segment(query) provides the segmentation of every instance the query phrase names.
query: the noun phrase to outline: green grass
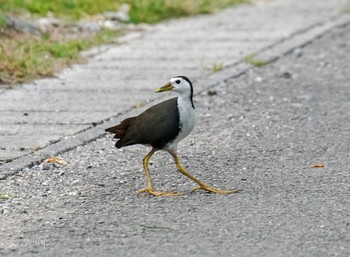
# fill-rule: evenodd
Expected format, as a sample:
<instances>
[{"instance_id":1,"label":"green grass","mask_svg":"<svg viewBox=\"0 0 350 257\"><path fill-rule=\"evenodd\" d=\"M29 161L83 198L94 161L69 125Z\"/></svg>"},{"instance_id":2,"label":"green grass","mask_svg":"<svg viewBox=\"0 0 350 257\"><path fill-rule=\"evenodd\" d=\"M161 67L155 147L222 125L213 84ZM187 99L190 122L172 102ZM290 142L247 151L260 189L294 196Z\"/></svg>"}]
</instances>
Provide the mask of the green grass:
<instances>
[{"instance_id":1,"label":"green grass","mask_svg":"<svg viewBox=\"0 0 350 257\"><path fill-rule=\"evenodd\" d=\"M111 0L96 1L84 0L29 0L0 0L1 2L0 9L5 12L16 14L20 14L23 12L29 12L36 15L41 16L47 16L49 12L58 17L70 18L75 20L96 14L101 13L107 10L116 10L120 5L121 1Z\"/></svg>"},{"instance_id":2,"label":"green grass","mask_svg":"<svg viewBox=\"0 0 350 257\"><path fill-rule=\"evenodd\" d=\"M116 11L123 3L127 3L131 6L130 15L130 21L134 23L155 23L162 20L187 16L204 13L210 13L234 4L246 2L248 0L160 0L102 0L98 1L84 0L25 0L0 0L0 10L6 13L20 14L26 12L40 16L46 16L50 13L57 17L61 17L76 20L102 13L106 11Z\"/></svg>"},{"instance_id":3,"label":"green grass","mask_svg":"<svg viewBox=\"0 0 350 257\"><path fill-rule=\"evenodd\" d=\"M250 55L244 58L244 61L249 64L253 65L257 67L261 67L267 65L268 63L268 61L256 59L255 60L254 56Z\"/></svg>"},{"instance_id":4,"label":"green grass","mask_svg":"<svg viewBox=\"0 0 350 257\"><path fill-rule=\"evenodd\" d=\"M0 191L0 202L3 202L10 199L15 197L15 196L14 194L2 193Z\"/></svg>"},{"instance_id":5,"label":"green grass","mask_svg":"<svg viewBox=\"0 0 350 257\"><path fill-rule=\"evenodd\" d=\"M4 15L0 14L0 28L4 27L5 25L6 27L6 20Z\"/></svg>"},{"instance_id":6,"label":"green grass","mask_svg":"<svg viewBox=\"0 0 350 257\"><path fill-rule=\"evenodd\" d=\"M100 44L111 43L115 37L119 32L115 32L106 30L94 35L87 37L79 37L80 35L74 39L63 31L58 40L57 35L44 34L42 37L34 36L30 36L16 32L7 30L5 15L10 15L22 17L45 17L49 15L63 19L71 23L83 18L91 18L104 12L117 10L124 3L130 4L130 10L129 14L131 23L155 23L169 19L189 16L199 14L211 13L231 5L250 1L248 0L138 0L102 0L98 1L80 0L0 0L0 84L5 84L12 85L23 82L27 82L42 77L51 76L65 67L83 61L80 52L93 46ZM218 71L222 69L221 64L213 65L213 71Z\"/></svg>"},{"instance_id":7,"label":"green grass","mask_svg":"<svg viewBox=\"0 0 350 257\"><path fill-rule=\"evenodd\" d=\"M212 67L212 71L214 72L218 72L222 70L223 70L224 66L224 63L220 63L222 62L218 63L214 63Z\"/></svg>"},{"instance_id":8,"label":"green grass","mask_svg":"<svg viewBox=\"0 0 350 257\"><path fill-rule=\"evenodd\" d=\"M80 54L81 51L89 48L92 46L104 43L110 43L116 35L117 32L105 30L92 37L83 39L67 40L59 41L51 39L50 35L46 34L40 38L35 38L25 35L23 35L15 40L4 38L1 40L0 47L0 83L12 85L11 84L29 81L42 77L47 77L52 76L63 68L72 64L84 61Z\"/></svg>"},{"instance_id":9,"label":"green grass","mask_svg":"<svg viewBox=\"0 0 350 257\"><path fill-rule=\"evenodd\" d=\"M350 13L350 5L347 5L343 8L343 12L346 13Z\"/></svg>"},{"instance_id":10,"label":"green grass","mask_svg":"<svg viewBox=\"0 0 350 257\"><path fill-rule=\"evenodd\" d=\"M136 23L144 22L147 23L155 23L163 20L182 17L190 16L198 14L204 14L211 13L231 5L247 2L247 0L180 0L182 1L176 0L129 0L125 2L127 2L130 4L131 8L130 16L131 22Z\"/></svg>"}]
</instances>

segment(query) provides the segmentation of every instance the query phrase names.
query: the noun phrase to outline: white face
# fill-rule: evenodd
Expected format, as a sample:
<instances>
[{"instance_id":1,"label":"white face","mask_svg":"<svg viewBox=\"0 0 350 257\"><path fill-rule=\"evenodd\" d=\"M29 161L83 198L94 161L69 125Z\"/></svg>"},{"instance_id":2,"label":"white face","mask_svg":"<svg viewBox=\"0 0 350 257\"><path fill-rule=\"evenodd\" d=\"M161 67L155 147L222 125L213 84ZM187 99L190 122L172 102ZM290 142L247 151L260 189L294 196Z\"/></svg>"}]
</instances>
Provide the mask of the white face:
<instances>
[{"instance_id":1,"label":"white face","mask_svg":"<svg viewBox=\"0 0 350 257\"><path fill-rule=\"evenodd\" d=\"M191 87L190 83L186 80L180 77L174 77L170 79L170 81L173 87L173 91L177 92L181 94L191 94Z\"/></svg>"}]
</instances>

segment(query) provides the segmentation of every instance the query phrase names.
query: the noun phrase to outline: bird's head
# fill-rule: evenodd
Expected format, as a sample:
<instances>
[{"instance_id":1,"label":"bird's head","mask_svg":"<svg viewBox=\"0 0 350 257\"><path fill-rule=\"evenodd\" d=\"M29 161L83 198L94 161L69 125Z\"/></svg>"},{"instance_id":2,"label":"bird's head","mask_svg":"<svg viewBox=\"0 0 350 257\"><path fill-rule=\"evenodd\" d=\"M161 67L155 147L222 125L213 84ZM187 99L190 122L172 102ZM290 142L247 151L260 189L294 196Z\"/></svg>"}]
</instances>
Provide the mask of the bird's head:
<instances>
[{"instance_id":1,"label":"bird's head","mask_svg":"<svg viewBox=\"0 0 350 257\"><path fill-rule=\"evenodd\" d=\"M187 96L186 95L190 96L191 99L193 94L193 89L191 81L186 77L184 76L176 76L172 78L171 78L169 82L167 83L162 87L158 88L155 92L160 93L158 92L172 91L176 92L183 96Z\"/></svg>"}]
</instances>

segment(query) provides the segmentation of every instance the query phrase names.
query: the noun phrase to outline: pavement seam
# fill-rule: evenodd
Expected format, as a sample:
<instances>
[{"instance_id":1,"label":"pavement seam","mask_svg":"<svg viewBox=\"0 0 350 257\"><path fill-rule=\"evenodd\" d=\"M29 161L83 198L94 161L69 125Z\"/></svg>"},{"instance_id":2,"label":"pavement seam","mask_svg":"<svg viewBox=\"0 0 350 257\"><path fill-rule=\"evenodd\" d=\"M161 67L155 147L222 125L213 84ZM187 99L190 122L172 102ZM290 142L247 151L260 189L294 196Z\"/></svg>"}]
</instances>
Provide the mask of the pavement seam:
<instances>
[{"instance_id":1,"label":"pavement seam","mask_svg":"<svg viewBox=\"0 0 350 257\"><path fill-rule=\"evenodd\" d=\"M104 120L95 122L89 127L79 131L55 143L48 145L32 154L25 155L11 161L0 166L0 180L5 179L9 176L15 174L19 171L31 167L40 163L47 158L58 155L98 139L105 135L104 129L115 124L128 116L139 114L143 110L157 102L165 99L169 96L164 96L153 99L141 108L132 107L122 111ZM304 47L325 34L334 28L350 25L350 16L345 14L341 15L330 19L324 22L315 24L307 28L302 29L294 33L289 37L273 43L252 54L255 58L264 60L268 64L277 60L281 57L289 53L295 49ZM194 81L197 89L195 95L200 94L205 91L231 79L241 76L255 66L248 64L241 60L225 67L221 72L214 73L203 79Z\"/></svg>"}]
</instances>

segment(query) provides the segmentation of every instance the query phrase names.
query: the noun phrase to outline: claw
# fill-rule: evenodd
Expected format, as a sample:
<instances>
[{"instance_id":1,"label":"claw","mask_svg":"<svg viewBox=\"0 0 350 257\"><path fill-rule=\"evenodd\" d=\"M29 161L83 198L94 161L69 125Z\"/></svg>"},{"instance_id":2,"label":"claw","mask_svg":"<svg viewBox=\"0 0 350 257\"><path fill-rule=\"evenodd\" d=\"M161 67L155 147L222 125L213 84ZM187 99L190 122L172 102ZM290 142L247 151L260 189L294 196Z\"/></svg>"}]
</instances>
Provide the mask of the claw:
<instances>
[{"instance_id":1,"label":"claw","mask_svg":"<svg viewBox=\"0 0 350 257\"><path fill-rule=\"evenodd\" d=\"M230 194L239 192L241 190L222 190L207 186L202 186L195 188L191 190L191 194L192 193L198 190L205 190L211 193L224 194Z\"/></svg>"},{"instance_id":2,"label":"claw","mask_svg":"<svg viewBox=\"0 0 350 257\"><path fill-rule=\"evenodd\" d=\"M154 196L178 196L183 195L183 193L171 192L158 192L153 190L155 189L145 188L143 189L142 189L137 192L137 196L139 196L140 193L148 192L150 194Z\"/></svg>"}]
</instances>

